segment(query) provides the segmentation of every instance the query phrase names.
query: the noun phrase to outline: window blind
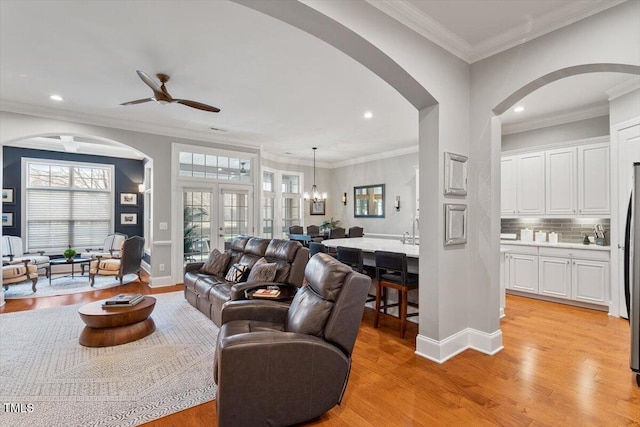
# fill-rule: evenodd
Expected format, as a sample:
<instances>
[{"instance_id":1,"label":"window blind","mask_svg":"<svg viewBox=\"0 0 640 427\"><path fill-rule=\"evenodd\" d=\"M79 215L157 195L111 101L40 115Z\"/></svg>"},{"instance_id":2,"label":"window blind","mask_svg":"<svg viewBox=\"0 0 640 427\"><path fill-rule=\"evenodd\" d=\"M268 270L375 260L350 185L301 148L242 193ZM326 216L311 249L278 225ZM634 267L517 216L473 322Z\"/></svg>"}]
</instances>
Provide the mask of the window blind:
<instances>
[{"instance_id":1,"label":"window blind","mask_svg":"<svg viewBox=\"0 0 640 427\"><path fill-rule=\"evenodd\" d=\"M47 250L57 250L64 249L70 246L74 248L97 248L103 245L105 236L110 233L111 228L112 206L113 195L110 191L106 192L88 191L64 189L27 189L27 213L26 217L27 241L28 248Z\"/></svg>"}]
</instances>

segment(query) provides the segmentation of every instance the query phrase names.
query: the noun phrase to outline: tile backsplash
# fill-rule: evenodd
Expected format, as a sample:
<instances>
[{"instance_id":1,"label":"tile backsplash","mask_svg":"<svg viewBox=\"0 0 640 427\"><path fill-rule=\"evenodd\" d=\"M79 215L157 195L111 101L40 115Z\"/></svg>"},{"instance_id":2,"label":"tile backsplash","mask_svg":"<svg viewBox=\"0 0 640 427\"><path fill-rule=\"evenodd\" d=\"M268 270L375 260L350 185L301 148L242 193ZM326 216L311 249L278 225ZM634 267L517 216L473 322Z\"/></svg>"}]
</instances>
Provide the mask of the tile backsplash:
<instances>
[{"instance_id":1,"label":"tile backsplash","mask_svg":"<svg viewBox=\"0 0 640 427\"><path fill-rule=\"evenodd\" d=\"M573 218L569 219L565 218L515 218L505 219L504 217L501 221L501 233L513 233L517 234L517 239L520 240L520 229L530 228L534 231L557 232L559 242L568 243L582 243L586 233L589 237L594 237L594 229L597 224L601 224L605 231L605 243L609 246L610 224L610 218Z\"/></svg>"}]
</instances>

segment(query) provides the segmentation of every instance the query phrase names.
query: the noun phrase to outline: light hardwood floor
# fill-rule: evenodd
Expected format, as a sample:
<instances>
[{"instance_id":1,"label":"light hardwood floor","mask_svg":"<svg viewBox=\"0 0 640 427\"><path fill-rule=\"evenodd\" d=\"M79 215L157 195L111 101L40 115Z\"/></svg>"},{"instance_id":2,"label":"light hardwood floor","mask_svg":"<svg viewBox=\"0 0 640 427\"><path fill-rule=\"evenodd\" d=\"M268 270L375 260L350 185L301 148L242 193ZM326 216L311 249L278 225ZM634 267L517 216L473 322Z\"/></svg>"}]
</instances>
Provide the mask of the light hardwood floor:
<instances>
[{"instance_id":1,"label":"light hardwood floor","mask_svg":"<svg viewBox=\"0 0 640 427\"><path fill-rule=\"evenodd\" d=\"M606 313L514 296L507 296L506 316L501 322L504 350L492 357L469 349L441 365L414 355L417 327L410 323L405 339L399 339L397 323L382 319L380 329L373 329L373 311L366 309L354 352L351 375L343 403L307 425L348 426L472 426L494 425L515 426L640 426L640 391L629 368L630 329L627 320L608 317ZM148 294L182 290L181 286L153 289L142 283L134 283L106 290L57 297L9 300L0 313L82 303L105 298L121 292L137 292ZM216 402L210 402L146 424L153 427L216 426Z\"/></svg>"}]
</instances>

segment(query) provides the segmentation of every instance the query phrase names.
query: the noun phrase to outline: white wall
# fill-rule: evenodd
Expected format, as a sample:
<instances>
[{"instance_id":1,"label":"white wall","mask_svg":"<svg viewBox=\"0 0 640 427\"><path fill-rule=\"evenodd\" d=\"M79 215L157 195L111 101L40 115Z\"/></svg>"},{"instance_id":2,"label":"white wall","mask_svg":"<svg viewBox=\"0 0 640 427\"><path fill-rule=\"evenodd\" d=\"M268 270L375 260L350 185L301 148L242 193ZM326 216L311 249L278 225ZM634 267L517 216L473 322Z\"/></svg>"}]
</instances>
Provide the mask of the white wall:
<instances>
[{"instance_id":1,"label":"white wall","mask_svg":"<svg viewBox=\"0 0 640 427\"><path fill-rule=\"evenodd\" d=\"M488 283L484 280L471 283L473 297L469 304L470 325L486 325L487 330L492 330L497 319L488 314L487 307L498 309L500 204L500 138L499 119L495 118L491 110L513 93L531 82L550 73L567 67L598 63L610 63L640 65L640 28L637 18L640 14L640 1L629 1L566 27L471 65L472 92L471 97L471 157L480 159L482 170L474 170L471 174L471 180L482 182L486 172L491 178L491 185L474 188L473 208L481 210L481 214L473 216L470 223L471 229L479 229L484 241L471 258L469 268L473 271L488 271L491 279Z\"/></svg>"},{"instance_id":2,"label":"white wall","mask_svg":"<svg viewBox=\"0 0 640 427\"><path fill-rule=\"evenodd\" d=\"M557 125L505 135L502 135L502 151L507 151L557 143L577 140L595 137L609 135L609 116L603 116Z\"/></svg>"},{"instance_id":3,"label":"white wall","mask_svg":"<svg viewBox=\"0 0 640 427\"><path fill-rule=\"evenodd\" d=\"M342 221L343 226L347 229L352 226L360 226L364 228L365 234L379 234L399 237L405 232L412 233L412 219L415 215L416 201L416 171L418 164L417 153L366 162L338 168L331 170L332 188L332 193L339 194L347 193L347 205L345 206L341 203L332 203L332 215ZM385 184L385 218L354 218L354 186ZM400 210L396 211L394 207L395 196L400 196Z\"/></svg>"}]
</instances>

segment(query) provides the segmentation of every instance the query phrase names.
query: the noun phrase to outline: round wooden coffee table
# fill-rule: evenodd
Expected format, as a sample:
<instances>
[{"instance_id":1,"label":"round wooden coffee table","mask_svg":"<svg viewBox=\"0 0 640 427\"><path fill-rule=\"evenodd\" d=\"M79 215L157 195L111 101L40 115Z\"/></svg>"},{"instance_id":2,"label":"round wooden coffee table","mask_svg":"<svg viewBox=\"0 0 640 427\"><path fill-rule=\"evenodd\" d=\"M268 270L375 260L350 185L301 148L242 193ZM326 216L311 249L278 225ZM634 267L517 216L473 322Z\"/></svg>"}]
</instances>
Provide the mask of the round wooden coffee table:
<instances>
[{"instance_id":1,"label":"round wooden coffee table","mask_svg":"<svg viewBox=\"0 0 640 427\"><path fill-rule=\"evenodd\" d=\"M78 311L82 319L86 325L79 338L79 343L84 346L91 347L102 347L120 345L140 339L149 335L155 331L155 322L149 317L155 307L156 299L146 295L143 301L131 307L102 308L103 301L97 301L81 307Z\"/></svg>"}]
</instances>

